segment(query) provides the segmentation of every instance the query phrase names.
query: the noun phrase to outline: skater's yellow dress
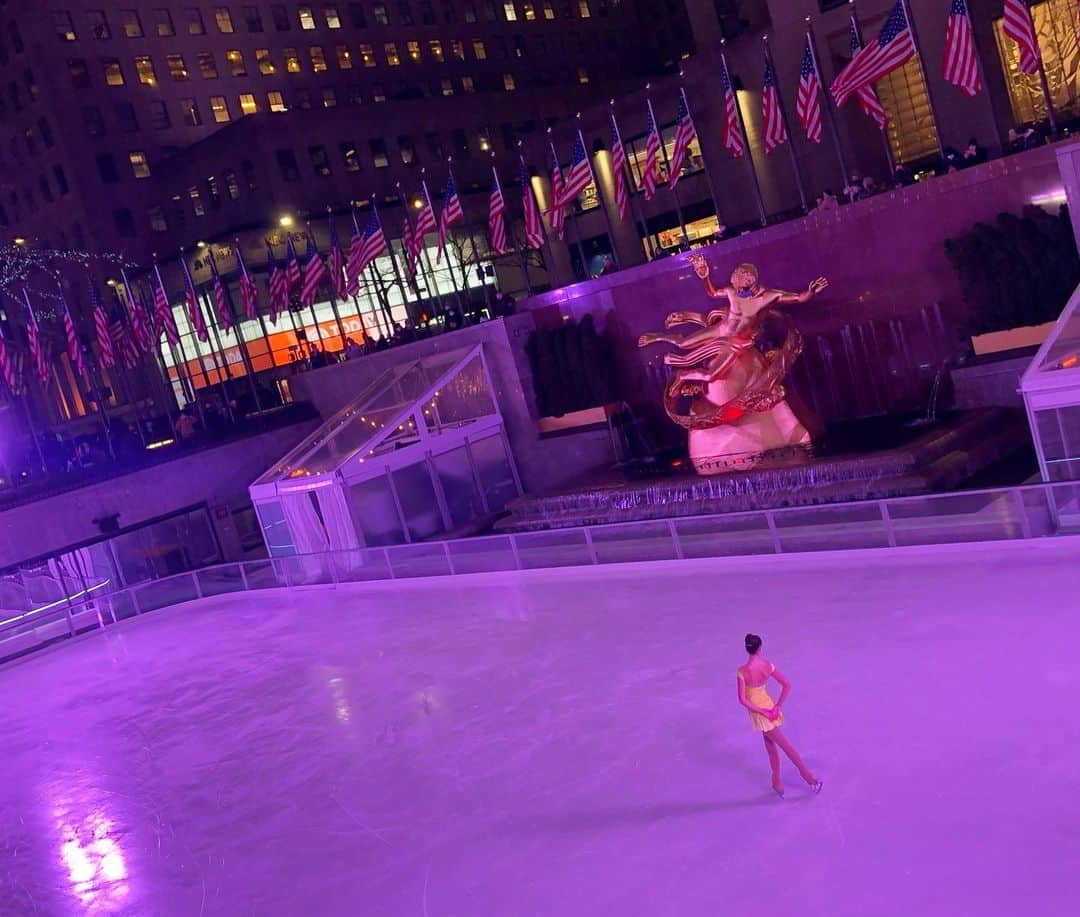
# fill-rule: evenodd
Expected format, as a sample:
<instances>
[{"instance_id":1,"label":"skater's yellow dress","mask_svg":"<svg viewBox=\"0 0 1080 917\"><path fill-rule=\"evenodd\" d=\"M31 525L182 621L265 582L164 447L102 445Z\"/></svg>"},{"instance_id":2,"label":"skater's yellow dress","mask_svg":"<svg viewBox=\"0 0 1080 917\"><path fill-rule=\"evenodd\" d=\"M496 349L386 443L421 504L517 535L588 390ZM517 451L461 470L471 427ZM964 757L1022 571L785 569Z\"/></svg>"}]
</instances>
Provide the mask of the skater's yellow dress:
<instances>
[{"instance_id":1,"label":"skater's yellow dress","mask_svg":"<svg viewBox=\"0 0 1080 917\"><path fill-rule=\"evenodd\" d=\"M764 685L756 686L746 685L743 672L740 668L737 672L737 678L743 682L746 699L751 703L764 709L770 709L775 706L775 702ZM771 720L752 710L748 710L752 726L755 730L763 732L771 731L783 723L783 714L781 713L775 720ZM775 666L770 664L770 674L775 670Z\"/></svg>"}]
</instances>

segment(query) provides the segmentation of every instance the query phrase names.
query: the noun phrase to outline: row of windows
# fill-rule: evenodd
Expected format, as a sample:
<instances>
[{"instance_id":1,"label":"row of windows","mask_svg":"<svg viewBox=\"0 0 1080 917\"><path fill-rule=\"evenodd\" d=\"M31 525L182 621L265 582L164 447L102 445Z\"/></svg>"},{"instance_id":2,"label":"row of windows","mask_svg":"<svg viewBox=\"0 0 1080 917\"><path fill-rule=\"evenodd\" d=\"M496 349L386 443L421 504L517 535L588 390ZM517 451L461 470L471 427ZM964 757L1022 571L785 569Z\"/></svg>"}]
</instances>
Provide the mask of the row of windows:
<instances>
[{"instance_id":1,"label":"row of windows","mask_svg":"<svg viewBox=\"0 0 1080 917\"><path fill-rule=\"evenodd\" d=\"M368 43L360 43L357 59L347 44L339 44L328 50L320 46L310 46L302 51L291 47L282 48L280 63L270 49L255 49L255 61L251 68L240 49L226 49L224 66L220 67L213 51L197 52L194 68L202 79L216 79L223 73L235 77L245 77L256 69L260 75L271 76L280 73L327 72L332 62L340 70L379 67L379 55L388 67L399 67L405 59L418 64L426 58L438 63L454 60L464 62L469 50L473 60L525 58L528 48L525 36L513 35L509 43L505 38L442 41L438 39L383 43L380 49ZM588 53L590 46L583 35L567 36L562 40L541 38L534 40L534 51L541 57L560 50L570 54ZM157 68L151 55L134 56L132 63L138 83L155 87L159 80ZM99 61L105 84L116 87L125 86L127 79L121 59L107 56ZM171 80L181 82L191 80L193 70L183 53L165 54L165 65ZM68 58L67 67L74 88L89 88L92 82L90 68L85 58ZM608 50L616 51L620 37L613 33L608 36Z\"/></svg>"},{"instance_id":2,"label":"row of windows","mask_svg":"<svg viewBox=\"0 0 1080 917\"><path fill-rule=\"evenodd\" d=\"M61 165L54 165L51 170L52 180L44 173L39 176L37 185L38 193L36 195L33 186L22 186L21 195L14 188L8 193L5 203L0 203L0 226L6 227L13 221L17 223L24 215L36 212L39 207L38 194L44 203L51 203L58 197L69 194L70 188L66 174ZM55 194L53 189L55 184Z\"/></svg>"},{"instance_id":3,"label":"row of windows","mask_svg":"<svg viewBox=\"0 0 1080 917\"><path fill-rule=\"evenodd\" d=\"M278 114L292 110L331 109L342 103L355 106L371 102L380 103L388 100L388 88L380 82L366 87L356 86L348 87L342 95L334 86L317 89L300 88L289 90L288 94L280 90L266 91L265 98L254 93L241 93L235 96L211 95L205 104L195 97L181 98L177 104L180 112L176 123L198 128L208 123L225 124L239 117L266 111ZM394 98L422 96L426 93L448 97L460 92L467 95L479 91L516 91L519 82L513 73L505 73L500 75L462 76L459 80L443 79L424 90L401 83L391 91ZM113 120L120 133L134 133L141 128L135 105L125 102L113 105ZM153 100L148 103L149 127L155 130L165 130L175 126L169 104L161 100ZM83 111L84 127L88 136L99 139L107 134L105 117L99 106L84 106ZM588 83L590 78L586 68L579 68L566 76L583 84Z\"/></svg>"},{"instance_id":4,"label":"row of windows","mask_svg":"<svg viewBox=\"0 0 1080 917\"><path fill-rule=\"evenodd\" d=\"M487 0L480 3L463 3L463 20L468 23L503 20L508 22L563 18L591 18L593 4L603 17L622 0L541 0L537 2L524 2ZM295 26L304 31L312 31L324 25L329 31L343 28L342 6L334 4L317 7L301 4L293 14L284 4L270 4L269 22L277 32L288 32ZM177 25L170 9L159 7L142 14L137 8L120 9L118 15L118 34L128 38L142 38L148 34L160 37L171 37L177 35ZM62 42L74 42L80 38L80 26L85 28L84 34L99 40L111 39L114 33L105 9L89 9L78 26L70 10L57 10L52 13L55 33ZM411 0L401 0L397 4L375 3L371 6L371 20L380 25L389 25L393 23L408 26L437 24L435 4L426 0L418 3L419 16L414 16ZM207 26L200 7L188 6L182 10L179 29L188 35L198 36L207 34ZM258 34L268 30L260 6L244 4L239 19L247 33ZM229 6L215 6L212 22L220 34L232 34L238 31L237 23ZM344 9L353 28L367 28L369 18L362 3L346 3ZM452 2L442 2L442 17L448 25L459 21L456 5Z\"/></svg>"}]
</instances>

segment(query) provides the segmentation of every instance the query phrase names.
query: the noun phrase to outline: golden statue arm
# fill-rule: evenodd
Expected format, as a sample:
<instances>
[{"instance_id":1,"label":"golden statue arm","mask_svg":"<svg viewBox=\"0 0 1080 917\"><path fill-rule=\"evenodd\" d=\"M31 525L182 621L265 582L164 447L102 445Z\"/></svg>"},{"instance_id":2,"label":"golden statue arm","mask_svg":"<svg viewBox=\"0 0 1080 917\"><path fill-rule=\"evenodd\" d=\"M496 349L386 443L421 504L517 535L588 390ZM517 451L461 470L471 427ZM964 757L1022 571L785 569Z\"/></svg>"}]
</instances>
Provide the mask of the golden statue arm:
<instances>
[{"instance_id":1,"label":"golden statue arm","mask_svg":"<svg viewBox=\"0 0 1080 917\"><path fill-rule=\"evenodd\" d=\"M785 305L804 304L828 287L828 280L822 276L812 281L806 290L799 293L795 293L783 291L776 291L778 296L775 303Z\"/></svg>"}]
</instances>

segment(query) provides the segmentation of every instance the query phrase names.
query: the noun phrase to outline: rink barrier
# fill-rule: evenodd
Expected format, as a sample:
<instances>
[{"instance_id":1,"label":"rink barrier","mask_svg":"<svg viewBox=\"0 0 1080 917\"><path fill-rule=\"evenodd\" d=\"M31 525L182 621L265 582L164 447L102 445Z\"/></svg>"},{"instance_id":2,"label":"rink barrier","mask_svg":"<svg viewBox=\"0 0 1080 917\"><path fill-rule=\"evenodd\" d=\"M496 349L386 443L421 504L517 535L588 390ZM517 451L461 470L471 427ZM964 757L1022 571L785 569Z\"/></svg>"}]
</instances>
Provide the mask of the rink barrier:
<instances>
[{"instance_id":1,"label":"rink barrier","mask_svg":"<svg viewBox=\"0 0 1080 917\"><path fill-rule=\"evenodd\" d=\"M1080 481L719 514L492 535L218 564L27 612L11 612L0 628L0 662L56 642L164 608L212 596L274 588L627 563L1018 540L1080 534Z\"/></svg>"}]
</instances>

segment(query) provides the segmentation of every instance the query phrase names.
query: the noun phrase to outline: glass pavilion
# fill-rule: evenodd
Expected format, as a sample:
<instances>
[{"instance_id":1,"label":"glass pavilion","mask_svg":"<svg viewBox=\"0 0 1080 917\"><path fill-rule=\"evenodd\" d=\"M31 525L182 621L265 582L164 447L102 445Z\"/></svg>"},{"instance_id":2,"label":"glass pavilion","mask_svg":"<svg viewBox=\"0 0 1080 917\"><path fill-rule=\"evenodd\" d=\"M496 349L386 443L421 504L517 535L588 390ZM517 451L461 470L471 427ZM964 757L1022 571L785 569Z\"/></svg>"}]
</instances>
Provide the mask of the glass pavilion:
<instances>
[{"instance_id":1,"label":"glass pavilion","mask_svg":"<svg viewBox=\"0 0 1080 917\"><path fill-rule=\"evenodd\" d=\"M473 348L432 355L391 368L254 483L249 489L271 557L346 551L427 540L465 526L477 519L497 512L522 492L481 344Z\"/></svg>"}]
</instances>

